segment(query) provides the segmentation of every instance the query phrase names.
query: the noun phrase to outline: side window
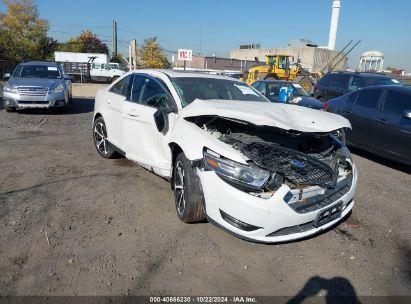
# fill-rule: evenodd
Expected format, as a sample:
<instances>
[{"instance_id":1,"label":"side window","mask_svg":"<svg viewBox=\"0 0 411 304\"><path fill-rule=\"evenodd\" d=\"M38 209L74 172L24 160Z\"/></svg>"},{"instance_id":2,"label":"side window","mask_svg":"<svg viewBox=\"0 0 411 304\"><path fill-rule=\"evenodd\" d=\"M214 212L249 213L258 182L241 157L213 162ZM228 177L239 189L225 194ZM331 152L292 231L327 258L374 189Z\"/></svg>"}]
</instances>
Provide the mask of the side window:
<instances>
[{"instance_id":1,"label":"side window","mask_svg":"<svg viewBox=\"0 0 411 304\"><path fill-rule=\"evenodd\" d=\"M257 91L258 91L262 94L265 95L266 91L265 93L265 83L259 82L256 83L252 85Z\"/></svg>"},{"instance_id":2,"label":"side window","mask_svg":"<svg viewBox=\"0 0 411 304\"><path fill-rule=\"evenodd\" d=\"M376 109L382 90L372 89L368 89L370 90L364 90L359 92L355 103L356 105L365 107L369 108L373 108Z\"/></svg>"},{"instance_id":3,"label":"side window","mask_svg":"<svg viewBox=\"0 0 411 304\"><path fill-rule=\"evenodd\" d=\"M123 79L119 81L114 85L111 87L109 91L113 93L127 97L128 90L131 77L132 76L128 76Z\"/></svg>"},{"instance_id":4,"label":"side window","mask_svg":"<svg viewBox=\"0 0 411 304\"><path fill-rule=\"evenodd\" d=\"M354 104L358 95L358 92L354 93L353 93L348 96L347 100L349 104Z\"/></svg>"},{"instance_id":5,"label":"side window","mask_svg":"<svg viewBox=\"0 0 411 304\"><path fill-rule=\"evenodd\" d=\"M364 82L361 78L357 76L353 76L350 80L349 86L348 87L348 91L356 91L356 90L361 88L365 86Z\"/></svg>"},{"instance_id":6,"label":"side window","mask_svg":"<svg viewBox=\"0 0 411 304\"><path fill-rule=\"evenodd\" d=\"M331 86L334 87L344 89L348 88L348 84L350 77L350 75L340 75L337 74L333 75L333 78L331 82Z\"/></svg>"},{"instance_id":7,"label":"side window","mask_svg":"<svg viewBox=\"0 0 411 304\"><path fill-rule=\"evenodd\" d=\"M144 87L143 88L142 95L140 99L140 103L152 107L157 108L172 109L172 101L169 96L169 95L161 85L156 81L150 78L146 78Z\"/></svg>"},{"instance_id":8,"label":"side window","mask_svg":"<svg viewBox=\"0 0 411 304\"><path fill-rule=\"evenodd\" d=\"M386 98L384 105L383 112L387 113L398 114L402 114L404 110L411 110L411 95L408 95L401 92L391 91L389 91Z\"/></svg>"},{"instance_id":9,"label":"side window","mask_svg":"<svg viewBox=\"0 0 411 304\"><path fill-rule=\"evenodd\" d=\"M92 66L93 69L100 69L100 64L96 63L93 63Z\"/></svg>"},{"instance_id":10,"label":"side window","mask_svg":"<svg viewBox=\"0 0 411 304\"><path fill-rule=\"evenodd\" d=\"M329 74L324 75L319 81L318 84L324 86L329 86L331 82L331 75Z\"/></svg>"},{"instance_id":11,"label":"side window","mask_svg":"<svg viewBox=\"0 0 411 304\"><path fill-rule=\"evenodd\" d=\"M275 96L279 96L279 92L281 87L286 85L271 84L270 83L268 87L269 95L270 97Z\"/></svg>"},{"instance_id":12,"label":"side window","mask_svg":"<svg viewBox=\"0 0 411 304\"><path fill-rule=\"evenodd\" d=\"M141 92L142 92L145 85L148 80L149 79L145 77L140 75L134 75L131 94L131 101L138 103L141 103L142 97Z\"/></svg>"}]
</instances>

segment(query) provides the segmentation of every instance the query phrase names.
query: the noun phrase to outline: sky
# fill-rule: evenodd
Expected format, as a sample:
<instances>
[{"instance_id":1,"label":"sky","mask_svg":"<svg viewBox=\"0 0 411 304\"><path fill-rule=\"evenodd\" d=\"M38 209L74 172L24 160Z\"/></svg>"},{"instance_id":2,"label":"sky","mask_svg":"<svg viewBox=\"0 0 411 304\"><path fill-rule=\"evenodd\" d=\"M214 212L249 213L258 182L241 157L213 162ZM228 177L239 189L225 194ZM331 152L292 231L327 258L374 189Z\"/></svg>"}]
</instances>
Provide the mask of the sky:
<instances>
[{"instance_id":1,"label":"sky","mask_svg":"<svg viewBox=\"0 0 411 304\"><path fill-rule=\"evenodd\" d=\"M118 51L127 56L128 42L135 37L139 46L146 38L156 36L162 47L169 52L182 48L193 49L194 54L215 55L219 57L228 57L230 50L238 48L241 43L260 43L262 47L286 47L291 40L302 38L308 39L322 46L327 45L331 15L332 0L190 0L179 0L175 1L163 0L118 0L114 1L82 0L61 1L49 0L32 0L37 4L41 18L47 19L50 24L49 35L61 42L79 34L83 29L90 29L111 48L112 20L116 19L118 30ZM411 35L409 31L409 22L411 18L411 0L341 0L341 6L336 48L340 51L349 41L363 40L349 56L349 65L352 69L358 66L360 56L364 51L377 50L385 53L385 67L391 66L405 69L411 73ZM0 11L5 11L4 5L0 3Z\"/></svg>"}]
</instances>

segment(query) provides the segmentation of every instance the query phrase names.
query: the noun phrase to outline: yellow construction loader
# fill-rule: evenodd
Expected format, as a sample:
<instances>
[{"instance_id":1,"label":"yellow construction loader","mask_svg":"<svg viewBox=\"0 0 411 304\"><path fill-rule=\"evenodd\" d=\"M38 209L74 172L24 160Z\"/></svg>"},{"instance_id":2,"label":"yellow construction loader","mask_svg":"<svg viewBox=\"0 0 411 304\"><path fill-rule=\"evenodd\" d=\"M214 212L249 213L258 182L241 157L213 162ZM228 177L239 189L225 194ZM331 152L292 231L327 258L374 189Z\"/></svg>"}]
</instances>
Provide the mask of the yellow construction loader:
<instances>
[{"instance_id":1,"label":"yellow construction loader","mask_svg":"<svg viewBox=\"0 0 411 304\"><path fill-rule=\"evenodd\" d=\"M244 72L243 81L250 85L258 80L273 79L281 80L285 80L300 84L307 92L311 92L315 83L310 73L301 67L302 66L298 63L290 67L290 55L280 54L272 54L266 56L266 65L258 65L250 68L248 71Z\"/></svg>"}]
</instances>

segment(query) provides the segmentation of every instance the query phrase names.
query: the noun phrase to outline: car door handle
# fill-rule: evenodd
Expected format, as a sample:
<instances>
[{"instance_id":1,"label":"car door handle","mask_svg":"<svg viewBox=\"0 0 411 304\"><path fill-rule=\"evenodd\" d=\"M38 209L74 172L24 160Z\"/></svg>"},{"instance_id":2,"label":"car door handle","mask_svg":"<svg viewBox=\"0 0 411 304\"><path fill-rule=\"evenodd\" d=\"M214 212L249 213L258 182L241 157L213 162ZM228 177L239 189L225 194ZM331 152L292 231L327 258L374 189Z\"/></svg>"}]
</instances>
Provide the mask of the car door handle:
<instances>
[{"instance_id":1,"label":"car door handle","mask_svg":"<svg viewBox=\"0 0 411 304\"><path fill-rule=\"evenodd\" d=\"M387 124L387 120L385 119L379 119L381 120L376 120L377 123L382 124Z\"/></svg>"},{"instance_id":2,"label":"car door handle","mask_svg":"<svg viewBox=\"0 0 411 304\"><path fill-rule=\"evenodd\" d=\"M131 117L138 117L139 115L135 109L131 109L131 110L127 112L127 115Z\"/></svg>"},{"instance_id":3,"label":"car door handle","mask_svg":"<svg viewBox=\"0 0 411 304\"><path fill-rule=\"evenodd\" d=\"M344 114L351 114L352 112L352 110L350 109L343 109L342 112Z\"/></svg>"}]
</instances>

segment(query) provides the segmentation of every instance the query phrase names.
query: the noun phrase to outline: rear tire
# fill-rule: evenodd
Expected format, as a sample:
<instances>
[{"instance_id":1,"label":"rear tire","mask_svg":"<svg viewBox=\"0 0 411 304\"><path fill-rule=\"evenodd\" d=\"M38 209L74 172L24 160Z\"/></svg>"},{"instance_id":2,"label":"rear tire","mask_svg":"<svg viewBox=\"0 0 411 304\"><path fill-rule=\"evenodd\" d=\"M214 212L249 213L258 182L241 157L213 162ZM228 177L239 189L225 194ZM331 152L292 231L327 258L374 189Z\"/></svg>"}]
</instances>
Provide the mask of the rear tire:
<instances>
[{"instance_id":1,"label":"rear tire","mask_svg":"<svg viewBox=\"0 0 411 304\"><path fill-rule=\"evenodd\" d=\"M173 185L176 209L177 214L180 220L186 223L193 223L205 221L204 201L202 189L201 190L198 177L195 173L190 162L186 157L183 152L180 152L176 158L173 170Z\"/></svg>"},{"instance_id":2,"label":"rear tire","mask_svg":"<svg viewBox=\"0 0 411 304\"><path fill-rule=\"evenodd\" d=\"M96 149L100 156L107 159L111 159L116 157L117 155L116 151L113 148L107 139L107 131L105 123L103 118L102 117L98 117L94 122L93 127L93 138Z\"/></svg>"}]
</instances>

